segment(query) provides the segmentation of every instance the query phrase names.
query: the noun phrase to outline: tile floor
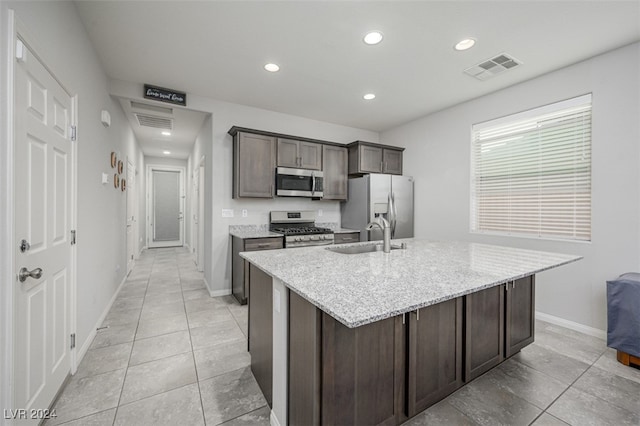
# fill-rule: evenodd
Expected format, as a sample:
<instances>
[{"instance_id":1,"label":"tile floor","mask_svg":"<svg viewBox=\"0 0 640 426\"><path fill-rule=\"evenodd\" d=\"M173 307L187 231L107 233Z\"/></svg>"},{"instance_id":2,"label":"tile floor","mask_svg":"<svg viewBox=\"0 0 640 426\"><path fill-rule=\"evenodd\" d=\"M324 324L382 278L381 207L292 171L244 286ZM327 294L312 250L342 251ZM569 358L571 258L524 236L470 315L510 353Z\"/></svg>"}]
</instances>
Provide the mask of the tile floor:
<instances>
[{"instance_id":1,"label":"tile floor","mask_svg":"<svg viewBox=\"0 0 640 426\"><path fill-rule=\"evenodd\" d=\"M204 287L203 275L196 271L193 259L185 249L146 249L131 273L103 324L77 371L65 388L55 405L58 417L46 425L269 425L269 410L249 367L250 359L246 349L247 309L238 305L232 297L210 298ZM614 350L608 349L602 340L543 322L537 322L536 342L515 356L409 421L405 425L640 425L640 371L617 363Z\"/></svg>"}]
</instances>

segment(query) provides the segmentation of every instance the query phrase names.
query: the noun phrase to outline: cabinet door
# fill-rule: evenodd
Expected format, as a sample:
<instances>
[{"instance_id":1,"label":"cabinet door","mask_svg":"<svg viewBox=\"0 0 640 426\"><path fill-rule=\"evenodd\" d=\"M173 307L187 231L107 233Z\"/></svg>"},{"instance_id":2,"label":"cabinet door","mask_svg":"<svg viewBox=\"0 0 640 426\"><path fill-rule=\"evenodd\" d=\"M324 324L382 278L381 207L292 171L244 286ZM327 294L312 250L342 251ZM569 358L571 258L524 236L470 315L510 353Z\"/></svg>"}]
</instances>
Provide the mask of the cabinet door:
<instances>
[{"instance_id":1,"label":"cabinet door","mask_svg":"<svg viewBox=\"0 0 640 426\"><path fill-rule=\"evenodd\" d=\"M279 138L277 142L277 167L285 167L296 168L300 167L300 161L298 151L298 141L286 139Z\"/></svg>"},{"instance_id":2,"label":"cabinet door","mask_svg":"<svg viewBox=\"0 0 640 426\"><path fill-rule=\"evenodd\" d=\"M322 154L323 160L323 199L332 200L347 200L348 176L347 172L348 162L348 153L346 148L328 145L324 145Z\"/></svg>"},{"instance_id":3,"label":"cabinet door","mask_svg":"<svg viewBox=\"0 0 640 426\"><path fill-rule=\"evenodd\" d=\"M470 381L497 365L504 359L503 353L504 335L504 284L470 294L465 296L466 312L465 327L466 331L465 354L465 383Z\"/></svg>"},{"instance_id":4,"label":"cabinet door","mask_svg":"<svg viewBox=\"0 0 640 426\"><path fill-rule=\"evenodd\" d=\"M402 156L403 152L398 150L388 149L383 149L383 173L402 175Z\"/></svg>"},{"instance_id":5,"label":"cabinet door","mask_svg":"<svg viewBox=\"0 0 640 426\"><path fill-rule=\"evenodd\" d=\"M330 425L395 425L400 423L404 415L403 411L405 374L406 335L401 316L387 319L355 328L348 328L323 312L322 325L322 423Z\"/></svg>"},{"instance_id":6,"label":"cabinet door","mask_svg":"<svg viewBox=\"0 0 640 426\"><path fill-rule=\"evenodd\" d=\"M276 147L275 138L266 136L246 133L238 133L234 139L234 198L242 197L273 198L273 189L275 181L275 161Z\"/></svg>"},{"instance_id":7,"label":"cabinet door","mask_svg":"<svg viewBox=\"0 0 640 426\"><path fill-rule=\"evenodd\" d=\"M408 391L407 399L409 417L413 416L447 396L462 386L462 318L463 298L457 298L421 309L409 314Z\"/></svg>"},{"instance_id":8,"label":"cabinet door","mask_svg":"<svg viewBox=\"0 0 640 426\"><path fill-rule=\"evenodd\" d=\"M249 348L251 356L251 370L268 404L272 407L273 359L273 299L272 278L251 263L249 268L250 276L250 291L248 320L249 324Z\"/></svg>"},{"instance_id":9,"label":"cabinet door","mask_svg":"<svg viewBox=\"0 0 640 426\"><path fill-rule=\"evenodd\" d=\"M299 142L299 147L300 167L305 169L316 170L322 170L322 145L320 144L308 142L303 142Z\"/></svg>"},{"instance_id":10,"label":"cabinet door","mask_svg":"<svg viewBox=\"0 0 640 426\"><path fill-rule=\"evenodd\" d=\"M381 173L383 170L382 166L383 162L383 149L379 147L372 146L361 144L359 147L359 171L362 172Z\"/></svg>"},{"instance_id":11,"label":"cabinet door","mask_svg":"<svg viewBox=\"0 0 640 426\"><path fill-rule=\"evenodd\" d=\"M534 341L535 317L535 284L534 275L516 280L514 283L507 283L506 288L506 311L505 315L506 319L505 330L505 357L509 357L515 354Z\"/></svg>"}]
</instances>

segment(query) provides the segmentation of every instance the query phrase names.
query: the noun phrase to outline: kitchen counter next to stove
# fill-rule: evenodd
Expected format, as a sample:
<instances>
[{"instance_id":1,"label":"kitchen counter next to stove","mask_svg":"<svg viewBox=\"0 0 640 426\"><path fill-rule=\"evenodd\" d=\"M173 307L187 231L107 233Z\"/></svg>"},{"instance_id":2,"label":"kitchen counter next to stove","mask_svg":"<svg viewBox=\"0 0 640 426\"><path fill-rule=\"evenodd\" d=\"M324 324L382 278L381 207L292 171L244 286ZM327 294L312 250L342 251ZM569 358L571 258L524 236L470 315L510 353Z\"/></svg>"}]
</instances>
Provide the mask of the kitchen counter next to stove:
<instances>
[{"instance_id":1,"label":"kitchen counter next to stove","mask_svg":"<svg viewBox=\"0 0 640 426\"><path fill-rule=\"evenodd\" d=\"M261 238L278 237L282 237L282 234L269 231L269 225L229 225L229 231L230 235L243 239Z\"/></svg>"},{"instance_id":2,"label":"kitchen counter next to stove","mask_svg":"<svg viewBox=\"0 0 640 426\"><path fill-rule=\"evenodd\" d=\"M244 252L239 254L269 275L282 281L284 285L349 328L353 328L435 304L579 260L579 256L465 242L438 242L414 239L402 239L393 243L407 242L407 250L393 250L387 254L380 252L356 254L342 254L333 252L324 247L310 247L262 252ZM353 245L375 244L367 242Z\"/></svg>"},{"instance_id":3,"label":"kitchen counter next to stove","mask_svg":"<svg viewBox=\"0 0 640 426\"><path fill-rule=\"evenodd\" d=\"M331 222L333 223L316 223L316 226L323 227L331 229L334 233L351 233L360 232L359 230L343 228L339 225L336 223Z\"/></svg>"}]
</instances>

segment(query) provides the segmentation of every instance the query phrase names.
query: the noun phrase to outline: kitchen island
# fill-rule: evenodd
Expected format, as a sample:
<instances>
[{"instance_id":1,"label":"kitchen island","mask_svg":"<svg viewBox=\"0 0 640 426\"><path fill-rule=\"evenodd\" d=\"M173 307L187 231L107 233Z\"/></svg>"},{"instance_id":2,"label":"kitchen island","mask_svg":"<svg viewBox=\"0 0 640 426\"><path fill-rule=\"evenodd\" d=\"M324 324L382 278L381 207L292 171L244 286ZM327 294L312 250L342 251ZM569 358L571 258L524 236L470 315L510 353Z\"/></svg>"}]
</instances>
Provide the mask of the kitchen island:
<instances>
[{"instance_id":1,"label":"kitchen island","mask_svg":"<svg viewBox=\"0 0 640 426\"><path fill-rule=\"evenodd\" d=\"M321 247L240 253L251 265L249 312L249 342L254 374L272 408L272 424L398 424L418 413L506 359L533 341L535 273L581 259L577 256L462 242L434 242L407 238L393 243L406 243L407 249L357 254L343 254Z\"/></svg>"}]
</instances>

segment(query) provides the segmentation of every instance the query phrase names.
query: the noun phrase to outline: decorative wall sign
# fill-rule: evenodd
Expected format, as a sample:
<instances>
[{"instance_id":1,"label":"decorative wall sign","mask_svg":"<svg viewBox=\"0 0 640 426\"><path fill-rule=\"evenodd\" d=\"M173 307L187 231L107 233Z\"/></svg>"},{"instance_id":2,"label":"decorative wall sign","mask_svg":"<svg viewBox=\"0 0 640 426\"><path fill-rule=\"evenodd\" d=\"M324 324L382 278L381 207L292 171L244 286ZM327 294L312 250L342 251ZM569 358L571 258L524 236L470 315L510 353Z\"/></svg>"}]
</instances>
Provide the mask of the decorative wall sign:
<instances>
[{"instance_id":1,"label":"decorative wall sign","mask_svg":"<svg viewBox=\"0 0 640 426\"><path fill-rule=\"evenodd\" d=\"M120 178L118 174L116 174L118 173L114 174L114 188L119 188L120 184Z\"/></svg>"},{"instance_id":2,"label":"decorative wall sign","mask_svg":"<svg viewBox=\"0 0 640 426\"><path fill-rule=\"evenodd\" d=\"M115 168L117 163L117 157L116 152L111 152L110 163L112 168Z\"/></svg>"},{"instance_id":3,"label":"decorative wall sign","mask_svg":"<svg viewBox=\"0 0 640 426\"><path fill-rule=\"evenodd\" d=\"M123 193L126 189L126 179L122 179L121 182L121 191L123 191Z\"/></svg>"},{"instance_id":4,"label":"decorative wall sign","mask_svg":"<svg viewBox=\"0 0 640 426\"><path fill-rule=\"evenodd\" d=\"M186 106L186 93L176 91L172 89L168 89L144 84L144 98L175 104L179 105Z\"/></svg>"},{"instance_id":5,"label":"decorative wall sign","mask_svg":"<svg viewBox=\"0 0 640 426\"><path fill-rule=\"evenodd\" d=\"M118 169L117 167L118 174L122 174L123 170L123 163L120 159L118 162Z\"/></svg>"}]
</instances>

